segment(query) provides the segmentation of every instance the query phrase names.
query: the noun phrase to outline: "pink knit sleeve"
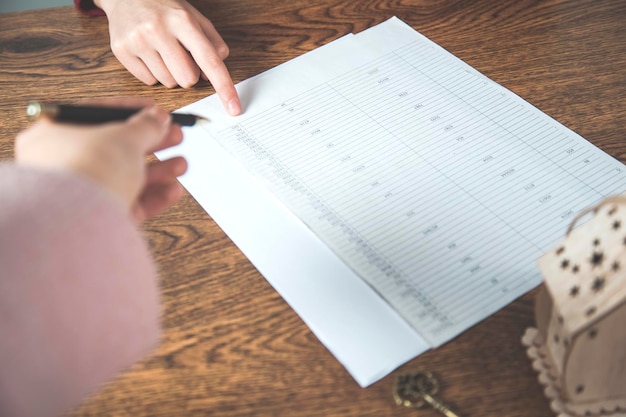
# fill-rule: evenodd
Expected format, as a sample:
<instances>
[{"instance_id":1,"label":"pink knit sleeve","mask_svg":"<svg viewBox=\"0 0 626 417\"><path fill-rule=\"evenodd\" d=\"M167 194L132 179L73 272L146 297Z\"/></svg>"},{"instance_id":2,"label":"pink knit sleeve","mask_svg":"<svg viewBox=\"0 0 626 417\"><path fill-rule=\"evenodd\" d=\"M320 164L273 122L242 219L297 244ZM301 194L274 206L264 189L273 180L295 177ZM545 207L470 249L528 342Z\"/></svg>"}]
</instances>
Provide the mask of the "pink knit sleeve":
<instances>
[{"instance_id":1,"label":"pink knit sleeve","mask_svg":"<svg viewBox=\"0 0 626 417\"><path fill-rule=\"evenodd\" d=\"M104 15L103 10L99 8L95 5L93 0L74 0L74 4L77 9L84 14L89 15Z\"/></svg>"},{"instance_id":2,"label":"pink knit sleeve","mask_svg":"<svg viewBox=\"0 0 626 417\"><path fill-rule=\"evenodd\" d=\"M101 385L157 346L159 335L159 302L156 269L145 240L112 194L84 178L69 174L33 170L0 163L0 327L0 415L15 417L53 416L77 404Z\"/></svg>"}]
</instances>

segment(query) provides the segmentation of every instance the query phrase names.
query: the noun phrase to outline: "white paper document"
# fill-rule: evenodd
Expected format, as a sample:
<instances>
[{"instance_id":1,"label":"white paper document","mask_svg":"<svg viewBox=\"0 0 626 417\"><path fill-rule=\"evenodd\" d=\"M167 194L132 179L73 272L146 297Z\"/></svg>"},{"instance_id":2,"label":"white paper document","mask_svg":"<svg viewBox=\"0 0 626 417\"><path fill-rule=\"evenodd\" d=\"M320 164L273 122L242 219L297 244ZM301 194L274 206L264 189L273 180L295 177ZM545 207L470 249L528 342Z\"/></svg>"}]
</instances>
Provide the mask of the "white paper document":
<instances>
[{"instance_id":1,"label":"white paper document","mask_svg":"<svg viewBox=\"0 0 626 417\"><path fill-rule=\"evenodd\" d=\"M182 145L159 153L161 159L183 154L190 166L181 182L360 384L366 387L425 350L441 345L542 282L535 261L561 237L575 214L604 197L626 191L625 166L500 85L493 82L396 18L357 34L344 37L237 85L246 113L237 117L228 117L215 94L180 110L208 117L211 123L187 129Z\"/></svg>"}]
</instances>

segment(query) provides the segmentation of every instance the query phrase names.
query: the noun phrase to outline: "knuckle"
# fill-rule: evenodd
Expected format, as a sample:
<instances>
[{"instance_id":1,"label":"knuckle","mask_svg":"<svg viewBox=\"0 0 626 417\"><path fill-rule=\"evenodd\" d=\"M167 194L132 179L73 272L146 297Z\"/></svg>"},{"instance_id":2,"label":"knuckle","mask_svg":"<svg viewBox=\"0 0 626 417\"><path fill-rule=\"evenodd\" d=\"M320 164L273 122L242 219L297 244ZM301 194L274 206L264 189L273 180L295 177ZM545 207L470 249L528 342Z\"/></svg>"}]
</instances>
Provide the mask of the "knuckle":
<instances>
[{"instance_id":1,"label":"knuckle","mask_svg":"<svg viewBox=\"0 0 626 417\"><path fill-rule=\"evenodd\" d=\"M119 55L123 54L126 48L126 42L122 41L122 40L117 39L115 40L111 40L110 44L111 50L115 56L119 59Z\"/></svg>"},{"instance_id":2,"label":"knuckle","mask_svg":"<svg viewBox=\"0 0 626 417\"><path fill-rule=\"evenodd\" d=\"M221 43L217 45L216 48L218 54L222 59L222 60L227 58L229 55L229 48L225 43Z\"/></svg>"},{"instance_id":3,"label":"knuckle","mask_svg":"<svg viewBox=\"0 0 626 417\"><path fill-rule=\"evenodd\" d=\"M115 47L121 50L131 50L140 51L148 46L152 40L159 36L160 32L157 22L149 21L144 21L125 34L124 36L118 37L114 40L112 39L111 45L112 49Z\"/></svg>"},{"instance_id":4,"label":"knuckle","mask_svg":"<svg viewBox=\"0 0 626 417\"><path fill-rule=\"evenodd\" d=\"M178 8L171 11L169 17L172 21L173 24L182 25L187 25L191 24L194 20L192 14L187 10L182 8Z\"/></svg>"},{"instance_id":5,"label":"knuckle","mask_svg":"<svg viewBox=\"0 0 626 417\"><path fill-rule=\"evenodd\" d=\"M217 55L211 55L207 57L205 61L207 66L211 68L215 68L219 67L224 64L223 63L222 59Z\"/></svg>"},{"instance_id":6,"label":"knuckle","mask_svg":"<svg viewBox=\"0 0 626 417\"><path fill-rule=\"evenodd\" d=\"M133 36L144 39L145 38L149 39L158 34L159 32L159 27L162 26L158 20L159 19L149 19L151 20L146 20L136 27L136 30L132 31L131 34Z\"/></svg>"}]
</instances>

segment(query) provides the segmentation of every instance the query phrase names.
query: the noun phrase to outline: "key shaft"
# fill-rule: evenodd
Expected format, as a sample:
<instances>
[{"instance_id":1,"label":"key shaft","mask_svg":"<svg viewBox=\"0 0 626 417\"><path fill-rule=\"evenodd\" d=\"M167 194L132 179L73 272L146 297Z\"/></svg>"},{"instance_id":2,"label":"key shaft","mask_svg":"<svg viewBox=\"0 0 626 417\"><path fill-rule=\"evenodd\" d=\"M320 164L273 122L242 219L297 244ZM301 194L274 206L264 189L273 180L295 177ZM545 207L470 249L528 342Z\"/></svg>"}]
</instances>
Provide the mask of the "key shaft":
<instances>
[{"instance_id":1,"label":"key shaft","mask_svg":"<svg viewBox=\"0 0 626 417\"><path fill-rule=\"evenodd\" d=\"M425 401L427 403L436 410L443 414L447 417L460 417L455 413L447 406L439 400L434 397L426 392L420 392L422 397Z\"/></svg>"}]
</instances>

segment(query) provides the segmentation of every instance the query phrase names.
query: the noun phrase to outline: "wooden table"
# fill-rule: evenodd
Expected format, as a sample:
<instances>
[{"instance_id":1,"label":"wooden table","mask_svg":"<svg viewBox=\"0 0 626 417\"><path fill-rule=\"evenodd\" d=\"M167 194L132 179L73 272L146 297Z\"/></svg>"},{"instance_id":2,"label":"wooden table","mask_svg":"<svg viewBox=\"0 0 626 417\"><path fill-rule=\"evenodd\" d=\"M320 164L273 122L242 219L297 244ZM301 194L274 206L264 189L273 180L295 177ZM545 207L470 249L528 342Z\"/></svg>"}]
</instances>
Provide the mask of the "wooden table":
<instances>
[{"instance_id":1,"label":"wooden table","mask_svg":"<svg viewBox=\"0 0 626 417\"><path fill-rule=\"evenodd\" d=\"M442 347L421 355L377 383L363 390L357 384L193 199L188 194L174 208L146 223L144 228L161 270L164 333L162 345L155 353L113 381L71 415L94 416L434 416L438 413L397 408L391 397L392 380L399 372L418 369L435 371L442 380L441 394L467 417L510 416L539 417L552 415L520 342L524 329L533 324L533 291ZM506 0L463 1L459 0L216 0L193 3L212 20L232 50L227 64L236 83L351 32L358 32L395 15L495 81L502 84L615 157L626 162L626 105L626 3L619 1L575 0L568 1ZM0 159L11 158L14 135L28 124L24 111L28 99L71 101L92 97L132 95L153 97L161 106L173 110L214 93L206 82L191 89L169 89L142 85L121 66L109 50L106 17L86 18L68 7L0 15Z\"/></svg>"}]
</instances>

